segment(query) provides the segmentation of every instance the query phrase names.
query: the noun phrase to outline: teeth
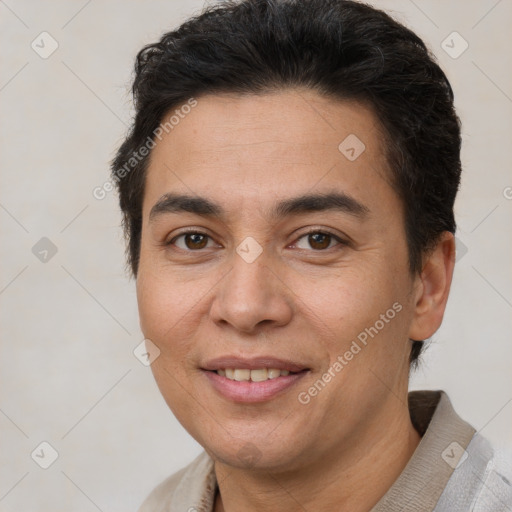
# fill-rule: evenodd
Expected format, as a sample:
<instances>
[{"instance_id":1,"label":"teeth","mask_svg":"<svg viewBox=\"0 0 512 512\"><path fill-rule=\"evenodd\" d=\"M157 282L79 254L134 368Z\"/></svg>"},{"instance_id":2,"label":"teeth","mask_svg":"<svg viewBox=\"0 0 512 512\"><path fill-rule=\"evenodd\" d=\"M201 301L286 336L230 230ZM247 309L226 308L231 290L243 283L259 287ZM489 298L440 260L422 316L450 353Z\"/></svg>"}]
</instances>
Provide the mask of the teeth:
<instances>
[{"instance_id":1,"label":"teeth","mask_svg":"<svg viewBox=\"0 0 512 512\"><path fill-rule=\"evenodd\" d=\"M279 377L281 373L282 372L278 369L269 369L268 372L268 377L269 379L273 379Z\"/></svg>"},{"instance_id":2,"label":"teeth","mask_svg":"<svg viewBox=\"0 0 512 512\"><path fill-rule=\"evenodd\" d=\"M247 381L260 382L271 379L274 379L280 376L286 376L290 374L289 370L270 369L264 368L252 370L246 369L231 369L227 368L217 370L217 374L225 377L231 380L240 381Z\"/></svg>"},{"instance_id":3,"label":"teeth","mask_svg":"<svg viewBox=\"0 0 512 512\"><path fill-rule=\"evenodd\" d=\"M234 372L234 380L239 381L248 381L250 378L251 374L251 370L245 369L235 369Z\"/></svg>"},{"instance_id":4,"label":"teeth","mask_svg":"<svg viewBox=\"0 0 512 512\"><path fill-rule=\"evenodd\" d=\"M251 381L257 382L266 381L268 377L268 373L267 369L257 369L255 370L251 370L250 375Z\"/></svg>"}]
</instances>

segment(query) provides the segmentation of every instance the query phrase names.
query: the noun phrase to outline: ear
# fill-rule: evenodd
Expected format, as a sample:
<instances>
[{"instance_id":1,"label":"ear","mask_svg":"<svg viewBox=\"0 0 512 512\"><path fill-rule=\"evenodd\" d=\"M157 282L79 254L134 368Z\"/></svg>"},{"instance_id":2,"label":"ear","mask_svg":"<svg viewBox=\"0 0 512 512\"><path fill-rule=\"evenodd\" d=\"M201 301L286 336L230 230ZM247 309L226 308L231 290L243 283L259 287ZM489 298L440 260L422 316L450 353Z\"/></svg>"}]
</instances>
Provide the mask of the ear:
<instances>
[{"instance_id":1,"label":"ear","mask_svg":"<svg viewBox=\"0 0 512 512\"><path fill-rule=\"evenodd\" d=\"M424 340L432 336L440 327L444 314L452 280L455 261L455 242L454 235L449 232L443 232L434 250L424 260L421 274L417 276L414 288L415 298L415 307L408 337L413 340Z\"/></svg>"}]
</instances>

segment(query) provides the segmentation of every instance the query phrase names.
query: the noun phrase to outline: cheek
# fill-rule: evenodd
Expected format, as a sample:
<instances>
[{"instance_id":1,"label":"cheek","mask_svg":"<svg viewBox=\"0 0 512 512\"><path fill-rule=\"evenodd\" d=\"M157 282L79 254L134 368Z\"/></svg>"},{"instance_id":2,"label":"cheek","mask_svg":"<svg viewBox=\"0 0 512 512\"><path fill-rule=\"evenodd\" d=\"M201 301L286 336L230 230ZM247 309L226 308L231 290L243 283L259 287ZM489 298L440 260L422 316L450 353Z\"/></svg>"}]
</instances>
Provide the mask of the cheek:
<instances>
[{"instance_id":1,"label":"cheek","mask_svg":"<svg viewBox=\"0 0 512 512\"><path fill-rule=\"evenodd\" d=\"M309 326L319 331L317 338L329 354L330 363L350 349L352 342L359 340L361 350L356 357L367 366L374 359L382 360L389 356L390 346L402 341L406 325L405 321L407 306L404 301L404 291L399 281L392 279L383 280L382 275L392 276L392 273L372 272L369 268L360 271L345 269L328 279L316 279L313 290L308 286L299 287L298 282L296 290L301 299L298 303L302 303L302 314L315 323ZM356 365L351 365L355 370Z\"/></svg>"},{"instance_id":2,"label":"cheek","mask_svg":"<svg viewBox=\"0 0 512 512\"><path fill-rule=\"evenodd\" d=\"M185 365L187 353L187 346L186 319L187 306L183 294L169 291L174 289L170 284L141 268L137 280L137 296L140 324L143 335L157 346L160 351L159 356L151 363L151 369L157 384L165 400L174 413L182 409L182 393L180 385L185 375Z\"/></svg>"},{"instance_id":3,"label":"cheek","mask_svg":"<svg viewBox=\"0 0 512 512\"><path fill-rule=\"evenodd\" d=\"M174 284L165 279L161 276L159 277L152 272L146 272L145 269L140 269L137 281L137 299L140 322L141 329L145 337L150 339L156 343L162 351L168 343L167 340L174 337L174 331L180 327L179 319L184 316L187 309L187 295L180 292Z\"/></svg>"},{"instance_id":4,"label":"cheek","mask_svg":"<svg viewBox=\"0 0 512 512\"><path fill-rule=\"evenodd\" d=\"M143 269L139 269L136 288L138 309L141 329L145 337L151 339L154 337L159 328L163 328L166 322L164 312L170 307L167 302L162 303L162 299L169 301L168 297L162 297L162 286L152 276L147 274Z\"/></svg>"},{"instance_id":5,"label":"cheek","mask_svg":"<svg viewBox=\"0 0 512 512\"><path fill-rule=\"evenodd\" d=\"M303 286L300 293L307 310L314 312L333 332L338 334L344 339L353 334L353 330L367 323L386 302L386 297L390 290L383 289L375 290L375 280L369 272L350 268L346 268L322 279L316 279L312 286Z\"/></svg>"},{"instance_id":6,"label":"cheek","mask_svg":"<svg viewBox=\"0 0 512 512\"><path fill-rule=\"evenodd\" d=\"M209 296L208 292L213 288L210 279L195 279L185 278L182 272L161 268L156 273L154 269L147 270L141 267L137 281L137 299L140 322L140 326L144 336L154 342L159 348L161 352L161 361L172 367L176 366L176 362L184 359L187 352L193 350L193 345L199 325L207 312Z\"/></svg>"}]
</instances>

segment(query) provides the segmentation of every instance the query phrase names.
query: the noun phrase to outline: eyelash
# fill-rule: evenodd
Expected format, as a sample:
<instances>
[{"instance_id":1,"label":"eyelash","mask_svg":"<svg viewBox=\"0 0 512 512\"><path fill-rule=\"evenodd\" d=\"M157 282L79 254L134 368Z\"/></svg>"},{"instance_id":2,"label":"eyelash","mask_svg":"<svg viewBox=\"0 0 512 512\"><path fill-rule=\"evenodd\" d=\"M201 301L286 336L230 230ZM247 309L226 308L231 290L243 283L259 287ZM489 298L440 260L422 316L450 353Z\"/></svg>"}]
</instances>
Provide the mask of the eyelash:
<instances>
[{"instance_id":1,"label":"eyelash","mask_svg":"<svg viewBox=\"0 0 512 512\"><path fill-rule=\"evenodd\" d=\"M319 234L326 235L331 237L338 242L338 245L346 246L349 245L348 241L344 240L337 235L327 230L313 229L304 233L298 238L294 244L303 238L312 234ZM211 239L211 237L205 233L194 229L190 229L180 233L174 237L169 241L164 243L165 246L170 246L174 245L175 241L181 237L187 235L196 234L205 236ZM312 249L310 250L318 253L321 252L326 252L336 246L326 248L318 250ZM195 250L176 248L179 250L186 252L199 252L203 250L201 249ZM304 248L299 250L305 250Z\"/></svg>"}]
</instances>

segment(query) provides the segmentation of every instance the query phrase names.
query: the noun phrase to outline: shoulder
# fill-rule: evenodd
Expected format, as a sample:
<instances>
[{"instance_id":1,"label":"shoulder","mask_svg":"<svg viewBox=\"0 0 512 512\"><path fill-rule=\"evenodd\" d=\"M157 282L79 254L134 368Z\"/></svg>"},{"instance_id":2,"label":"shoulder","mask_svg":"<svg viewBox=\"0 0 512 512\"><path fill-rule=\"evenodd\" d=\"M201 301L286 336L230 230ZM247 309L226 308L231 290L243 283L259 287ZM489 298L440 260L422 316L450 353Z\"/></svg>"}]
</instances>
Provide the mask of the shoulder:
<instances>
[{"instance_id":1,"label":"shoulder","mask_svg":"<svg viewBox=\"0 0 512 512\"><path fill-rule=\"evenodd\" d=\"M213 462L207 453L203 451L199 456L188 465L172 475L155 487L139 508L138 512L171 512L178 510L185 512L192 510L200 505L213 498L216 482L213 467Z\"/></svg>"},{"instance_id":2,"label":"shoulder","mask_svg":"<svg viewBox=\"0 0 512 512\"><path fill-rule=\"evenodd\" d=\"M492 447L488 440L479 433L475 433L453 473L435 509L436 512L464 512L468 510L475 512L510 512L512 508L512 452Z\"/></svg>"},{"instance_id":3,"label":"shoulder","mask_svg":"<svg viewBox=\"0 0 512 512\"><path fill-rule=\"evenodd\" d=\"M512 510L512 452L497 448L492 450L492 454L482 475L481 485L479 486L478 495L475 500L474 509L476 511L484 510L501 511L508 511Z\"/></svg>"}]
</instances>

